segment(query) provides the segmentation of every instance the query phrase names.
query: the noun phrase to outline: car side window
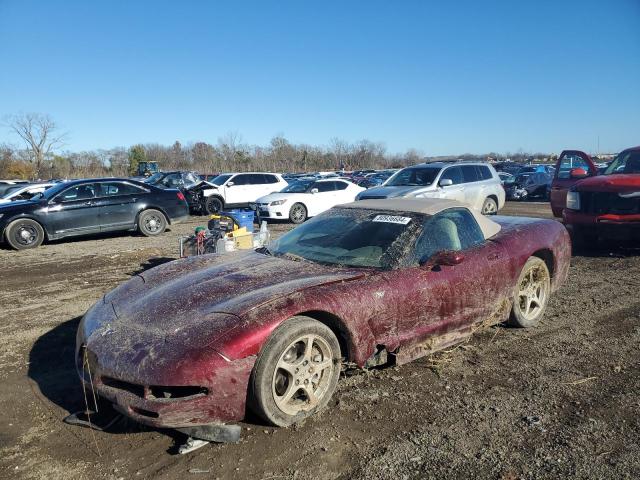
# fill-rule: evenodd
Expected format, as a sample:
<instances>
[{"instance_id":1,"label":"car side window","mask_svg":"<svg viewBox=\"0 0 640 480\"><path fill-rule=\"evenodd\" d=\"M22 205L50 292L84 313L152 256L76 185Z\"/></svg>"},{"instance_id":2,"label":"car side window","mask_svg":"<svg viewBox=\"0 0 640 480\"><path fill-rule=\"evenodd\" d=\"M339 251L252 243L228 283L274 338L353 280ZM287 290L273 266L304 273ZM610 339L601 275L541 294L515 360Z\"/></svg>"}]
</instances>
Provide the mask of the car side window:
<instances>
[{"instance_id":1,"label":"car side window","mask_svg":"<svg viewBox=\"0 0 640 480\"><path fill-rule=\"evenodd\" d=\"M347 189L348 185L346 182L340 181L335 181L337 182L333 182L336 190L343 190Z\"/></svg>"},{"instance_id":2,"label":"car side window","mask_svg":"<svg viewBox=\"0 0 640 480\"><path fill-rule=\"evenodd\" d=\"M270 184L278 183L278 179L275 175L265 174L263 176L265 180L265 183Z\"/></svg>"},{"instance_id":3,"label":"car side window","mask_svg":"<svg viewBox=\"0 0 640 480\"><path fill-rule=\"evenodd\" d=\"M492 178L493 178L493 176L488 166L477 166L478 174L480 179L483 180L488 180Z\"/></svg>"},{"instance_id":4,"label":"car side window","mask_svg":"<svg viewBox=\"0 0 640 480\"><path fill-rule=\"evenodd\" d=\"M251 184L250 179L250 175L248 174L239 174L234 177L230 180L235 184L233 185L247 185Z\"/></svg>"},{"instance_id":5,"label":"car side window","mask_svg":"<svg viewBox=\"0 0 640 480\"><path fill-rule=\"evenodd\" d=\"M313 188L317 188L320 193L334 191L334 187L333 182L317 182L314 186Z\"/></svg>"},{"instance_id":6,"label":"car side window","mask_svg":"<svg viewBox=\"0 0 640 480\"><path fill-rule=\"evenodd\" d=\"M458 166L453 166L455 167L450 167L445 170L441 176L441 180L448 179L452 180L453 184L459 184L464 183L464 179L461 168Z\"/></svg>"},{"instance_id":7,"label":"car side window","mask_svg":"<svg viewBox=\"0 0 640 480\"><path fill-rule=\"evenodd\" d=\"M447 250L466 250L484 242L485 238L474 216L465 208L455 208L446 210L428 218L425 222L424 229L416 244L414 259L414 264L432 257L436 252Z\"/></svg>"},{"instance_id":8,"label":"car side window","mask_svg":"<svg viewBox=\"0 0 640 480\"><path fill-rule=\"evenodd\" d=\"M99 196L103 197L107 196L126 195L131 195L145 193L142 189L133 185L122 182L111 182L107 183L99 183Z\"/></svg>"},{"instance_id":9,"label":"car side window","mask_svg":"<svg viewBox=\"0 0 640 480\"><path fill-rule=\"evenodd\" d=\"M589 164L581 156L574 154L570 154L562 157L559 167L557 178L560 179L569 179L571 170L577 168L581 168L588 172L590 171Z\"/></svg>"},{"instance_id":10,"label":"car side window","mask_svg":"<svg viewBox=\"0 0 640 480\"><path fill-rule=\"evenodd\" d=\"M84 184L75 186L67 189L56 196L56 199L65 202L72 202L76 200L84 200L94 198L96 195L96 191L94 183Z\"/></svg>"},{"instance_id":11,"label":"car side window","mask_svg":"<svg viewBox=\"0 0 640 480\"><path fill-rule=\"evenodd\" d=\"M465 165L461 167L463 175L464 182L467 183L479 181L481 178L475 165Z\"/></svg>"}]
</instances>

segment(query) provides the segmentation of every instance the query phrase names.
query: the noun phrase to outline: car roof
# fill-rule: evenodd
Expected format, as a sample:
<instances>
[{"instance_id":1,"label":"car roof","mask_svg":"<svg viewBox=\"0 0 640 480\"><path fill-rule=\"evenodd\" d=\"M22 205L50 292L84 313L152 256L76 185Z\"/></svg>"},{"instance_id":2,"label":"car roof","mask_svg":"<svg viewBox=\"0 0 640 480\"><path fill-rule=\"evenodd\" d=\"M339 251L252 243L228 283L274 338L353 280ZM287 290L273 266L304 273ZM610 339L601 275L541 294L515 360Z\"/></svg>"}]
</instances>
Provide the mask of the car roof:
<instances>
[{"instance_id":1,"label":"car roof","mask_svg":"<svg viewBox=\"0 0 640 480\"><path fill-rule=\"evenodd\" d=\"M501 230L501 226L478 211L461 202L447 199L425 198L418 199L410 198L392 198L390 199L378 199L362 200L342 205L340 207L359 209L359 208L385 211L404 212L420 213L428 215L435 215L445 210L453 208L462 208L466 209L473 215L486 239L494 236Z\"/></svg>"}]
</instances>

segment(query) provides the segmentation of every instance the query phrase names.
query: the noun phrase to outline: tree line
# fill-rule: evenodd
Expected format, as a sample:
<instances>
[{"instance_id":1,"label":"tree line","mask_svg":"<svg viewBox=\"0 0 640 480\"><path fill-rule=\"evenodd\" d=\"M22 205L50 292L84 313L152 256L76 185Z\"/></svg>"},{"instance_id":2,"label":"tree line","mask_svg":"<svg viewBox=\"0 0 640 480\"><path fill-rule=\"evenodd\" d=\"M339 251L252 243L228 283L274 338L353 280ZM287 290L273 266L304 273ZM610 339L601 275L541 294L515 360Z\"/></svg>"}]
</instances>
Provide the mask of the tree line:
<instances>
[{"instance_id":1,"label":"tree line","mask_svg":"<svg viewBox=\"0 0 640 480\"><path fill-rule=\"evenodd\" d=\"M107 176L128 176L136 173L138 163L142 161L157 161L161 170L192 170L206 174L249 171L298 172L368 169L398 168L428 160L454 158L477 159L509 157L515 160L532 157L524 152L502 155L494 153L479 155L468 154L452 157L426 157L419 151L412 149L400 154L389 154L382 143L363 140L352 143L334 137L326 146L295 144L280 135L274 136L267 146L250 145L243 142L239 134L231 133L219 138L216 143L196 142L186 144L176 141L170 146L153 143L78 152L63 151L62 147L65 137L55 122L48 115L24 114L5 119L5 124L22 142L21 146L0 143L0 178L42 179L57 178L77 178Z\"/></svg>"}]
</instances>

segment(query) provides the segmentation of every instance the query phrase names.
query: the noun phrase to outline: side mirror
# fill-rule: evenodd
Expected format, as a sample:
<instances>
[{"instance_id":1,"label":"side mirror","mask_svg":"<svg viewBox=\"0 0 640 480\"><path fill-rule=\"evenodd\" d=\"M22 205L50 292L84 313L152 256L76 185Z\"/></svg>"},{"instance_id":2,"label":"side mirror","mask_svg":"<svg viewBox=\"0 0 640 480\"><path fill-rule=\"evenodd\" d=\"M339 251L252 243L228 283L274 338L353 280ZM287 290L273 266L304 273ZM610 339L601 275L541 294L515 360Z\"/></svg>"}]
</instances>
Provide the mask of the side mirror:
<instances>
[{"instance_id":1,"label":"side mirror","mask_svg":"<svg viewBox=\"0 0 640 480\"><path fill-rule=\"evenodd\" d=\"M453 181L450 179L441 179L439 182L439 186L442 187L450 186L453 185Z\"/></svg>"},{"instance_id":2,"label":"side mirror","mask_svg":"<svg viewBox=\"0 0 640 480\"><path fill-rule=\"evenodd\" d=\"M312 188L310 191L311 194L315 194L319 192L318 188Z\"/></svg>"},{"instance_id":3,"label":"side mirror","mask_svg":"<svg viewBox=\"0 0 640 480\"><path fill-rule=\"evenodd\" d=\"M228 181L230 182L227 182L226 186L229 187L233 186L235 183L232 181Z\"/></svg>"},{"instance_id":4,"label":"side mirror","mask_svg":"<svg viewBox=\"0 0 640 480\"><path fill-rule=\"evenodd\" d=\"M458 265L464 261L464 255L461 251L444 250L436 253L430 257L424 259L420 261L420 265L431 268L437 266L453 266Z\"/></svg>"},{"instance_id":5,"label":"side mirror","mask_svg":"<svg viewBox=\"0 0 640 480\"><path fill-rule=\"evenodd\" d=\"M570 170L570 178L574 179L578 179L587 177L589 175L588 173L585 169L581 168L575 168Z\"/></svg>"}]
</instances>

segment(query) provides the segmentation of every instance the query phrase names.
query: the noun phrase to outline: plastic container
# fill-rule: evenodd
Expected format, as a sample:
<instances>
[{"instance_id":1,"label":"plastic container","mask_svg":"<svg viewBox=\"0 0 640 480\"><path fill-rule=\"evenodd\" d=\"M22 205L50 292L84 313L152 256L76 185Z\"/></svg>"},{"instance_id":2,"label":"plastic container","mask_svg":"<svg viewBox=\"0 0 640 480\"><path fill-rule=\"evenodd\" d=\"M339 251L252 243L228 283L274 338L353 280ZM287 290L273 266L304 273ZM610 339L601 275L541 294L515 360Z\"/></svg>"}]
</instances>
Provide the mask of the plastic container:
<instances>
[{"instance_id":1,"label":"plastic container","mask_svg":"<svg viewBox=\"0 0 640 480\"><path fill-rule=\"evenodd\" d=\"M245 227L249 233L254 231L254 220L255 212L251 209L232 209L219 213L222 215L228 215L233 216L237 223L239 224L240 228Z\"/></svg>"}]
</instances>

